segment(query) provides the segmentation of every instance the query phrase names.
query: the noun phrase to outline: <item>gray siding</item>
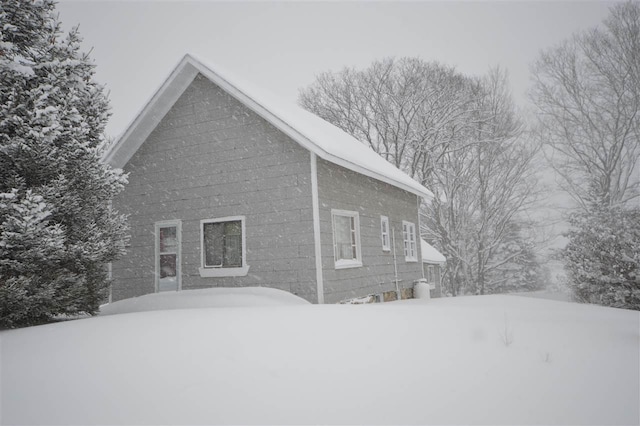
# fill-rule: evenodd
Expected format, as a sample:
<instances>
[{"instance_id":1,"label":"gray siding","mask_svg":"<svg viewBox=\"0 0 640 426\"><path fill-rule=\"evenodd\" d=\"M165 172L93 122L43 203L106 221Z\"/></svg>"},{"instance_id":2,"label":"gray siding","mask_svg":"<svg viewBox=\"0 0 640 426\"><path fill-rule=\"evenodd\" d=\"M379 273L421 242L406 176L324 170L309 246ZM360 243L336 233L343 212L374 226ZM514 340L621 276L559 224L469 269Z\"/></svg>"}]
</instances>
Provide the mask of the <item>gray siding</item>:
<instances>
[{"instance_id":1,"label":"gray siding","mask_svg":"<svg viewBox=\"0 0 640 426\"><path fill-rule=\"evenodd\" d=\"M419 230L417 200L415 195L388 184L378 181L318 158L318 177L322 258L324 279L325 303L331 303L350 298L371 294L377 294L395 289L394 276L393 250L386 252L382 250L380 226L380 215L388 216L391 228L395 233L395 247L400 288L412 288L413 282L423 276L421 262L405 262L403 246L402 220L413 222ZM343 269L335 269L334 264L333 238L331 216L332 208L359 212L363 267ZM417 234L416 239L417 258L421 259L419 238Z\"/></svg>"},{"instance_id":2,"label":"gray siding","mask_svg":"<svg viewBox=\"0 0 640 426\"><path fill-rule=\"evenodd\" d=\"M178 219L182 221L182 289L191 289L215 286L268 286L289 291L313 302L317 300L315 274L309 152L202 76L198 76L167 114L125 167L130 183L114 203L119 210L128 214L132 237L127 256L113 265L113 301L153 292L155 288L155 254L154 224L159 221ZM200 220L235 215L246 215L247 263L251 268L247 277L200 278Z\"/></svg>"}]
</instances>

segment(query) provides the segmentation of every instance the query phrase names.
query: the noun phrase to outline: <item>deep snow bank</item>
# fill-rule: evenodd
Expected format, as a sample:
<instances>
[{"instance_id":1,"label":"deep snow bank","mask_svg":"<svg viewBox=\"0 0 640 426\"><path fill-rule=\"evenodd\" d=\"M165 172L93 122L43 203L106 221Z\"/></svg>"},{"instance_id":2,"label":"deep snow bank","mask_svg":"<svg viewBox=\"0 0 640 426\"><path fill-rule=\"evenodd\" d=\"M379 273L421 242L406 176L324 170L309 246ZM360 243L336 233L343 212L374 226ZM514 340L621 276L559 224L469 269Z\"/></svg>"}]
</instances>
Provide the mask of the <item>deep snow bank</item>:
<instances>
[{"instance_id":1,"label":"deep snow bank","mask_svg":"<svg viewBox=\"0 0 640 426\"><path fill-rule=\"evenodd\" d=\"M271 288L257 287L247 287L245 288L215 288L195 290L189 290L155 293L119 301L100 307L100 315L109 315L134 312L180 309L226 307L273 306L298 305L305 305L310 303L288 292Z\"/></svg>"},{"instance_id":2,"label":"deep snow bank","mask_svg":"<svg viewBox=\"0 0 640 426\"><path fill-rule=\"evenodd\" d=\"M155 311L128 315L112 315L1 333L1 413L5 424L367 424L638 424L640 319L638 312L510 296L484 296L366 305L293 306Z\"/></svg>"}]
</instances>

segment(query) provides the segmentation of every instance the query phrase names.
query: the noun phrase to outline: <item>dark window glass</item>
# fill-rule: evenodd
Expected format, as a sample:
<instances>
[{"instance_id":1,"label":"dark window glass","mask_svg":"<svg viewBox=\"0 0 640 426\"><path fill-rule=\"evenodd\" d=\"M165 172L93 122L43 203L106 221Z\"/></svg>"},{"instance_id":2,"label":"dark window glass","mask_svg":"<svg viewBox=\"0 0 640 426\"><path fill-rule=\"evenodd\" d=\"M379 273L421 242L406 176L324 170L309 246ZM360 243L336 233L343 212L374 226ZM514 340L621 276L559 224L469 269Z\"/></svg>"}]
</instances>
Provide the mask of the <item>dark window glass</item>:
<instances>
[{"instance_id":1,"label":"dark window glass","mask_svg":"<svg viewBox=\"0 0 640 426\"><path fill-rule=\"evenodd\" d=\"M242 267L242 226L241 221L230 221L226 222L205 223L203 226L204 237L205 267Z\"/></svg>"}]
</instances>

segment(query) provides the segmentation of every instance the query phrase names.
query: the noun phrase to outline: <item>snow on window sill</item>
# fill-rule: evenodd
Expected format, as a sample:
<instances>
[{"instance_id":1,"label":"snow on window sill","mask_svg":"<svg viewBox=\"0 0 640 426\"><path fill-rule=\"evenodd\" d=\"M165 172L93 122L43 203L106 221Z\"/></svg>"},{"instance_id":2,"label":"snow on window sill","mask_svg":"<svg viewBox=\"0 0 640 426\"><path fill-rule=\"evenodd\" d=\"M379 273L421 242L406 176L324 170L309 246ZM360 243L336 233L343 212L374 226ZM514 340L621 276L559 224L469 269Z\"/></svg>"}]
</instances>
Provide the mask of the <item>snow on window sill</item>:
<instances>
[{"instance_id":1,"label":"snow on window sill","mask_svg":"<svg viewBox=\"0 0 640 426\"><path fill-rule=\"evenodd\" d=\"M232 268L199 268L199 272L201 277L230 277L247 276L250 266L246 265L247 266Z\"/></svg>"},{"instance_id":2,"label":"snow on window sill","mask_svg":"<svg viewBox=\"0 0 640 426\"><path fill-rule=\"evenodd\" d=\"M335 262L335 269L343 269L361 267L363 266L361 261L357 260L351 260L341 259L336 261Z\"/></svg>"},{"instance_id":3,"label":"snow on window sill","mask_svg":"<svg viewBox=\"0 0 640 426\"><path fill-rule=\"evenodd\" d=\"M417 262L417 258L413 257L405 257L405 261L408 263L412 263Z\"/></svg>"}]
</instances>

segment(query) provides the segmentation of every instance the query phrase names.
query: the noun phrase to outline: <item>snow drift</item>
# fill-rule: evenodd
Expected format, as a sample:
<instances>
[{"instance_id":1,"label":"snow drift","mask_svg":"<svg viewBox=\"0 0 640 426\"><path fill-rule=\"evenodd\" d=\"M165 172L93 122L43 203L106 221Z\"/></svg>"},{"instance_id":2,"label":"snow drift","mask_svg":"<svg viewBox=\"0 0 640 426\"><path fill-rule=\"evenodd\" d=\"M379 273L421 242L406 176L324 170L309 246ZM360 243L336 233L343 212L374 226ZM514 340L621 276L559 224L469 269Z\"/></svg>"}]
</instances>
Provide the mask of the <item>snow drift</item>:
<instances>
[{"instance_id":1,"label":"snow drift","mask_svg":"<svg viewBox=\"0 0 640 426\"><path fill-rule=\"evenodd\" d=\"M418 300L370 305L292 305L165 310L105 316L0 333L1 351L2 423L7 424L426 424L638 424L640 317L638 312L511 296L481 296L431 300L428 304Z\"/></svg>"}]
</instances>

